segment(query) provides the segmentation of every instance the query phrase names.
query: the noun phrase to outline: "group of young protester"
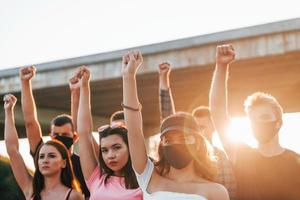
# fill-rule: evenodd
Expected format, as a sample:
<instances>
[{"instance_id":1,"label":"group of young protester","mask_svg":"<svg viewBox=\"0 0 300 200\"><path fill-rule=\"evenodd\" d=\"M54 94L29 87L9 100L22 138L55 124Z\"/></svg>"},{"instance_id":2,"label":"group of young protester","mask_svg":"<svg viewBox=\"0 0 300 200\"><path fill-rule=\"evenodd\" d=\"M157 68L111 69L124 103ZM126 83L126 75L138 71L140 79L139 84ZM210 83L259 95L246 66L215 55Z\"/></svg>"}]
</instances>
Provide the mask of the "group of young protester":
<instances>
[{"instance_id":1,"label":"group of young protester","mask_svg":"<svg viewBox=\"0 0 300 200\"><path fill-rule=\"evenodd\" d=\"M120 199L125 200L156 199L161 200L176 199L195 200L283 200L293 200L300 199L300 155L279 145L279 131L282 125L282 108L276 99L269 94L261 93L254 93L245 100L245 111L250 120L253 133L258 142L258 148L254 149L244 145L237 145L228 140L228 129L230 122L227 110L227 82L229 70L229 65L235 60L235 52L232 45L222 45L216 47L216 64L213 77L209 101L209 107L201 106L194 109L192 113L176 112L170 86L169 78L171 70L170 63L164 62L158 66L159 76L159 96L161 116L160 139L157 151L158 158L154 159L148 156L144 140L141 110L143 106L139 103L136 80L136 73L143 61L141 51L131 51L125 54L122 59L123 97L122 106L124 111L119 111L113 114L109 124L98 127L99 141L96 141L92 134L93 128L90 82L91 76L89 69L84 66L79 67L74 75L70 80L71 100L71 116L64 114L55 117L51 123L51 140L44 143L42 139L42 132L38 121L36 107L32 91L31 81L37 70L33 67L27 67L20 69L20 76L22 91L21 103L27 136L29 141L31 154L34 158L35 172L33 176L28 172L18 149L18 137L14 120L14 109L17 99L11 94L5 95L4 99L5 119L5 142L15 178L27 200L46 200L50 199L65 200L82 199L99 200L103 199L110 200ZM212 136L214 132L218 133L224 147L225 152L212 145ZM73 145L79 141L79 156L73 152Z\"/></svg>"}]
</instances>

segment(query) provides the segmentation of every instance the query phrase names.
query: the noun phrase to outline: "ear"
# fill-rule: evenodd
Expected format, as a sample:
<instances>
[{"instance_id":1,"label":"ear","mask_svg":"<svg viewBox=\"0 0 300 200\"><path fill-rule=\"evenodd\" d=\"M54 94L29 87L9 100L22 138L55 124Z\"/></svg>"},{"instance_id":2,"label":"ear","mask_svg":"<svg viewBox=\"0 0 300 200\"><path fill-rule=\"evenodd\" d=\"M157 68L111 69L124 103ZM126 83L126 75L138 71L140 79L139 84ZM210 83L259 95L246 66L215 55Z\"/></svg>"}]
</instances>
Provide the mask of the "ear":
<instances>
[{"instance_id":1,"label":"ear","mask_svg":"<svg viewBox=\"0 0 300 200\"><path fill-rule=\"evenodd\" d=\"M73 143L76 143L78 141L79 137L77 132L75 130L74 132L73 135L74 133L73 139Z\"/></svg>"},{"instance_id":2,"label":"ear","mask_svg":"<svg viewBox=\"0 0 300 200\"><path fill-rule=\"evenodd\" d=\"M62 168L65 168L66 166L66 159L62 160Z\"/></svg>"},{"instance_id":3,"label":"ear","mask_svg":"<svg viewBox=\"0 0 300 200\"><path fill-rule=\"evenodd\" d=\"M279 130L281 127L283 123L282 118L278 120L276 124L277 129Z\"/></svg>"}]
</instances>

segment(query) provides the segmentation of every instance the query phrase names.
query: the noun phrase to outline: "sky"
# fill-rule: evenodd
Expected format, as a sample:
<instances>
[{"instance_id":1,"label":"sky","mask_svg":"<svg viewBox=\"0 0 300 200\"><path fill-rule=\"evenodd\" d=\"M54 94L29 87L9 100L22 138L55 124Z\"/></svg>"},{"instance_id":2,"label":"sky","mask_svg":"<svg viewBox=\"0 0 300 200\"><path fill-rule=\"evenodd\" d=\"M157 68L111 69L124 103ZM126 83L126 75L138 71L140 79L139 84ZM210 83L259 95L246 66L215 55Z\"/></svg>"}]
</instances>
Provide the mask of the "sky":
<instances>
[{"instance_id":1,"label":"sky","mask_svg":"<svg viewBox=\"0 0 300 200\"><path fill-rule=\"evenodd\" d=\"M183 1L169 0L106 0L31 0L0 0L0 70L15 67L99 53L166 41L211 33L254 25L277 21L300 17L299 6L300 2L295 0L281 0L271 1L253 0L249 1L235 0L228 0L224 1L218 0L187 0Z\"/></svg>"}]
</instances>

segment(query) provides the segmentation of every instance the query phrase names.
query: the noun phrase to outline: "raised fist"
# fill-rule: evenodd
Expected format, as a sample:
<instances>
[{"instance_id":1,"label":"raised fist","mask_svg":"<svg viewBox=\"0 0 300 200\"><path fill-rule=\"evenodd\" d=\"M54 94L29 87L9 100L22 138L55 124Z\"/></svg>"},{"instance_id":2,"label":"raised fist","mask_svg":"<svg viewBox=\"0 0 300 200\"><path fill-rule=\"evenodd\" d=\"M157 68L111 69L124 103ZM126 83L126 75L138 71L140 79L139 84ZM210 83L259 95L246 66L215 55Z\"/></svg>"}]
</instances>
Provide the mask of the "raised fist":
<instances>
[{"instance_id":1,"label":"raised fist","mask_svg":"<svg viewBox=\"0 0 300 200\"><path fill-rule=\"evenodd\" d=\"M159 75L164 77L168 77L171 71L171 66L169 62L163 62L161 63L160 63L158 67Z\"/></svg>"},{"instance_id":2,"label":"raised fist","mask_svg":"<svg viewBox=\"0 0 300 200\"><path fill-rule=\"evenodd\" d=\"M35 76L36 72L36 68L33 66L29 66L31 67L25 67L20 69L19 74L21 80L28 80L28 81L32 79Z\"/></svg>"},{"instance_id":3,"label":"raised fist","mask_svg":"<svg viewBox=\"0 0 300 200\"><path fill-rule=\"evenodd\" d=\"M86 66L82 66L78 68L76 75L74 79L76 80L77 77L78 80L78 85L81 86L87 86L89 84L91 76L89 69Z\"/></svg>"},{"instance_id":4,"label":"raised fist","mask_svg":"<svg viewBox=\"0 0 300 200\"><path fill-rule=\"evenodd\" d=\"M4 109L7 110L12 110L14 107L17 101L17 99L14 95L10 94L6 94L8 95L5 95L3 99L4 103Z\"/></svg>"},{"instance_id":5,"label":"raised fist","mask_svg":"<svg viewBox=\"0 0 300 200\"><path fill-rule=\"evenodd\" d=\"M123 56L122 65L122 74L125 75L135 75L137 70L142 63L143 61L142 55L140 51L131 51L127 53Z\"/></svg>"},{"instance_id":6,"label":"raised fist","mask_svg":"<svg viewBox=\"0 0 300 200\"><path fill-rule=\"evenodd\" d=\"M235 52L233 46L230 44L225 44L227 45L223 45L217 46L216 51L216 61L217 65L221 65L226 66L230 64L230 63L234 61L235 57Z\"/></svg>"},{"instance_id":7,"label":"raised fist","mask_svg":"<svg viewBox=\"0 0 300 200\"><path fill-rule=\"evenodd\" d=\"M77 77L77 73L76 75L69 79L69 86L71 91L74 91L79 89L80 87L79 78Z\"/></svg>"}]
</instances>

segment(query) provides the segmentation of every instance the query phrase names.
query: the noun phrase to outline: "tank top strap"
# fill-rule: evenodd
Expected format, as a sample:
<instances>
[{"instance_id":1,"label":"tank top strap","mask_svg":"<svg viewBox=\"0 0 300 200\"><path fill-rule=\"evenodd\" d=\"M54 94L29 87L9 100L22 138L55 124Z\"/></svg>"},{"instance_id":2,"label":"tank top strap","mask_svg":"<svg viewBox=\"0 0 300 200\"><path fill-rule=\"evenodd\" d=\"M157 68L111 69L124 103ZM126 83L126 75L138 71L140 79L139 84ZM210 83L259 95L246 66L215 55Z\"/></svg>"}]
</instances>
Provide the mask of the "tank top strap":
<instances>
[{"instance_id":1,"label":"tank top strap","mask_svg":"<svg viewBox=\"0 0 300 200\"><path fill-rule=\"evenodd\" d=\"M65 200L69 200L70 195L73 189L71 188L70 188L66 195Z\"/></svg>"}]
</instances>

